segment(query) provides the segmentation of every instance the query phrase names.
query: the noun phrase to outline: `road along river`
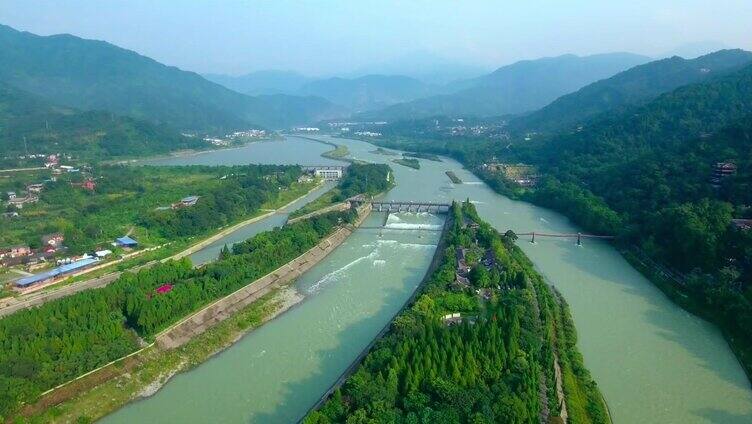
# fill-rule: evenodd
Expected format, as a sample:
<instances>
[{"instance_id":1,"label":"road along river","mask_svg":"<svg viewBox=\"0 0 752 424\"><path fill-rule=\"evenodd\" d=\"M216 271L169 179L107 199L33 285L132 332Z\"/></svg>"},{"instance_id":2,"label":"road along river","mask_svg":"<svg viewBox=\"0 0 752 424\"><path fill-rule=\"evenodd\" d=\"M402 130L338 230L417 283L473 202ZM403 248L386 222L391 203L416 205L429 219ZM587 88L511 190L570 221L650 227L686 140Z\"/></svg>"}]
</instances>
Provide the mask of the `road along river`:
<instances>
[{"instance_id":1,"label":"road along river","mask_svg":"<svg viewBox=\"0 0 752 424\"><path fill-rule=\"evenodd\" d=\"M296 282L306 300L193 371L176 377L152 398L132 404L106 418L104 422L291 422L302 416L393 315L420 281L431 258L438 233L409 231L403 229L441 224L438 217L402 214L390 219L391 230L359 229L347 242ZM752 392L741 368L717 329L677 307L635 270L606 242L586 240L580 248L571 240L539 239L535 245L520 239L519 244L544 276L560 290L569 303L579 334L579 345L587 366L602 389L616 423L752 423ZM501 197L456 162L446 159L442 162L422 160L420 171L392 163L398 185L385 196L387 200L443 201L472 199L482 216L501 231L570 233L578 231L567 219L551 211ZM155 164L333 163L318 156L332 147L290 136L286 141L252 144L239 149L151 161ZM376 147L356 140L328 139L348 147L354 159L388 163L393 157L371 153ZM385 217L374 212L365 226L380 225ZM454 185L444 173L453 170L464 183Z\"/></svg>"}]
</instances>

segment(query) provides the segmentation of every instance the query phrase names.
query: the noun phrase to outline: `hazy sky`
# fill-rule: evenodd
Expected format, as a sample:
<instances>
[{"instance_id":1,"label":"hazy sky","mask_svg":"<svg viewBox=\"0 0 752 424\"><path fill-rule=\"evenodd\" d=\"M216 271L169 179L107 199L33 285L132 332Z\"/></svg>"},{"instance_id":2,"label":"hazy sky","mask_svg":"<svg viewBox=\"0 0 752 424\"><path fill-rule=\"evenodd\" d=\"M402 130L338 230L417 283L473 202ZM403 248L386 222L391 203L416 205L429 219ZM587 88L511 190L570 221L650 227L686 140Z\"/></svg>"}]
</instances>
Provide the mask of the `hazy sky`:
<instances>
[{"instance_id":1,"label":"hazy sky","mask_svg":"<svg viewBox=\"0 0 752 424\"><path fill-rule=\"evenodd\" d=\"M86 38L101 39L131 49L165 63L193 71L237 74L260 69L289 69L315 75L343 73L419 52L426 52L458 62L492 68L522 59L571 53L584 54L619 51L658 55L686 43L702 41L716 41L728 46L752 49L752 0L508 0L504 1L440 0L384 1L334 0L306 1L268 0L261 1L151 0L116 1L112 0L0 0L0 23L39 34L71 33Z\"/></svg>"}]
</instances>

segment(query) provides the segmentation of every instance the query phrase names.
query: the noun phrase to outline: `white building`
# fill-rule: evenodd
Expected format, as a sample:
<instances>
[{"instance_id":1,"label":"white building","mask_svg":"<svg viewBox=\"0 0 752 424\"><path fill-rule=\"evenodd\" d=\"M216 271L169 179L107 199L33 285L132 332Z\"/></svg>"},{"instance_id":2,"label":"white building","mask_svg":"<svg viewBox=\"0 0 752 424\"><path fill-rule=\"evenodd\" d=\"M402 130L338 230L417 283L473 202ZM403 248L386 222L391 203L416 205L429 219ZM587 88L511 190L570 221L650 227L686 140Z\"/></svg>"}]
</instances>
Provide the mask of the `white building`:
<instances>
[{"instance_id":1,"label":"white building","mask_svg":"<svg viewBox=\"0 0 752 424\"><path fill-rule=\"evenodd\" d=\"M342 168L336 168L330 169L321 168L314 170L314 174L318 177L320 177L327 181L338 180L342 178L343 172Z\"/></svg>"}]
</instances>

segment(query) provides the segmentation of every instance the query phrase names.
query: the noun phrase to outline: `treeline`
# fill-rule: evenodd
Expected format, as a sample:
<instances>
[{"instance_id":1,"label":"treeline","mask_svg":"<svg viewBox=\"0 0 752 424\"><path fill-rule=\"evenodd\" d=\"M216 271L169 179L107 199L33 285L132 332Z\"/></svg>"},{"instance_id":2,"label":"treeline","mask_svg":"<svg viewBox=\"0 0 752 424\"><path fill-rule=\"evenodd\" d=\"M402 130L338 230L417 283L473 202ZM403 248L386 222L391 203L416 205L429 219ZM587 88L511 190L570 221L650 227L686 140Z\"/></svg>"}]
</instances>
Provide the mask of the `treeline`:
<instances>
[{"instance_id":1,"label":"treeline","mask_svg":"<svg viewBox=\"0 0 752 424\"><path fill-rule=\"evenodd\" d=\"M396 317L388 334L376 343L353 375L320 408L306 416L305 423L399 422L410 423L537 423L542 409L556 408L553 364L555 316L547 306L539 307L536 293L543 291L555 306L548 288L527 264L517 261L521 253L514 247L513 235L503 237L479 219L471 203L452 207L453 222L446 236L446 246L441 263L429 279L414 303ZM489 276L471 276L473 288L458 288L455 281L457 251L466 248L468 262L477 270L481 259L479 252L491 250L496 265ZM586 407L586 419L576 422L604 422L600 409L590 413ZM461 312L461 322L449 326L443 316ZM463 224L469 220L479 223L480 227L475 229ZM481 297L474 290L484 288L491 296ZM595 384L585 389L599 396ZM549 387L545 396L541 395L541 386Z\"/></svg>"},{"instance_id":2,"label":"treeline","mask_svg":"<svg viewBox=\"0 0 752 424\"><path fill-rule=\"evenodd\" d=\"M141 338L149 340L159 332L195 310L246 285L299 256L333 231L336 226L353 221L356 215L354 211L330 213L257 235L248 241L233 246L232 252L226 250L221 259L204 267L193 268L188 258L156 265L135 273L125 273L116 281L102 289L85 291L29 310L21 311L0 320L0 418L12 416L21 404L33 402L44 391L138 349ZM168 283L172 288L160 294L155 289Z\"/></svg>"}]
</instances>

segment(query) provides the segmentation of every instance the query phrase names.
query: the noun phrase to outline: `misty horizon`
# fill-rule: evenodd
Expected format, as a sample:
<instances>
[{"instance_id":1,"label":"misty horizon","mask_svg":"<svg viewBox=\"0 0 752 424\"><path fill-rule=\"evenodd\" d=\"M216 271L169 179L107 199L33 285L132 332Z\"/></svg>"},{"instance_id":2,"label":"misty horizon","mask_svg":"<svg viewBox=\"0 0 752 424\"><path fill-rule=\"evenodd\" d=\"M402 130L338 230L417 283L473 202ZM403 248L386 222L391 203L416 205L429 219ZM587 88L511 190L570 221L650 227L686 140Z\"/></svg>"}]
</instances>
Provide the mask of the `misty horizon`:
<instances>
[{"instance_id":1,"label":"misty horizon","mask_svg":"<svg viewBox=\"0 0 752 424\"><path fill-rule=\"evenodd\" d=\"M203 74L243 75L266 70L292 71L309 77L353 77L376 73L412 75L436 67L458 67L457 75L478 75L518 61L573 54L580 56L618 52L641 54L655 59L673 55L694 56L725 48L752 49L741 10L752 10L752 4L735 0L724 5L669 1L646 5L600 5L586 0L562 6L545 1L545 8L528 5L508 5L502 8L488 1L460 8L449 2L402 4L387 2L365 6L333 1L320 5L290 5L285 2L250 6L241 2L227 2L221 8L203 2L178 8L171 5L154 6L145 2L103 6L87 0L63 7L47 1L11 1L0 12L0 23L39 35L69 34L83 38L101 40L136 52L168 65Z\"/></svg>"}]
</instances>

